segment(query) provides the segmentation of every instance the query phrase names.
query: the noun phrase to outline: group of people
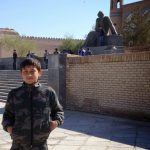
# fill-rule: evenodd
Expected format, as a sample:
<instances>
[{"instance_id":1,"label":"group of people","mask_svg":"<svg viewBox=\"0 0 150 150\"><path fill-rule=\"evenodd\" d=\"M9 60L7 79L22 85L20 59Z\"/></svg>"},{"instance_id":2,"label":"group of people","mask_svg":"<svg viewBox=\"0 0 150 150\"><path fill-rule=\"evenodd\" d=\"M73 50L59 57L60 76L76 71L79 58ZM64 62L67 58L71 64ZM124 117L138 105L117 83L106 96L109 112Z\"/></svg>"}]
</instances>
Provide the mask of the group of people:
<instances>
[{"instance_id":1,"label":"group of people","mask_svg":"<svg viewBox=\"0 0 150 150\"><path fill-rule=\"evenodd\" d=\"M87 49L81 48L78 50L78 55L83 56L87 56L92 55L92 51L89 49L89 46Z\"/></svg>"},{"instance_id":2,"label":"group of people","mask_svg":"<svg viewBox=\"0 0 150 150\"><path fill-rule=\"evenodd\" d=\"M85 56L92 55L92 51L88 48L84 49L85 48L82 48L78 50L78 55L83 56ZM17 52L14 48L13 53L13 70L16 70L17 68L17 59L18 57ZM45 66L45 69L48 69L48 57L49 53L48 50L45 50L43 57L44 62ZM35 53L31 53L29 50L26 56L26 58L38 58L38 57ZM55 48L54 52L52 53L55 54L60 54L59 50L57 49L59 48Z\"/></svg>"},{"instance_id":3,"label":"group of people","mask_svg":"<svg viewBox=\"0 0 150 150\"><path fill-rule=\"evenodd\" d=\"M16 49L14 49L13 52L13 70L16 70L17 68L17 61L18 55ZM48 69L48 57L49 53L46 49L43 56L45 67L45 69ZM38 56L34 53L33 53L30 51L29 50L26 56L26 58L38 58ZM54 54L59 54L60 53L58 49L56 47L53 53Z\"/></svg>"}]
</instances>

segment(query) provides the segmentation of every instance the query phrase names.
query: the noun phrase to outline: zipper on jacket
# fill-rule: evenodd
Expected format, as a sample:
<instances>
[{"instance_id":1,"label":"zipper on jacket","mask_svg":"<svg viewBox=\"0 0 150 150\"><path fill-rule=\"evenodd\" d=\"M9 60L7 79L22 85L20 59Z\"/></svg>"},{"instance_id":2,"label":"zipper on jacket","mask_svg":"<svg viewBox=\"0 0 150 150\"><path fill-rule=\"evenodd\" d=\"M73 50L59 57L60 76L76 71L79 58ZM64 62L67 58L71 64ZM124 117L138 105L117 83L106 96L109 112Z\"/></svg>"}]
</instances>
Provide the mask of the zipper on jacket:
<instances>
[{"instance_id":1,"label":"zipper on jacket","mask_svg":"<svg viewBox=\"0 0 150 150\"><path fill-rule=\"evenodd\" d=\"M33 138L33 107L32 96L32 92L31 94L32 89L33 88L29 87L29 95L30 105L30 109L31 117L30 115L31 123L31 132L30 143L32 147L33 142L32 144Z\"/></svg>"}]
</instances>

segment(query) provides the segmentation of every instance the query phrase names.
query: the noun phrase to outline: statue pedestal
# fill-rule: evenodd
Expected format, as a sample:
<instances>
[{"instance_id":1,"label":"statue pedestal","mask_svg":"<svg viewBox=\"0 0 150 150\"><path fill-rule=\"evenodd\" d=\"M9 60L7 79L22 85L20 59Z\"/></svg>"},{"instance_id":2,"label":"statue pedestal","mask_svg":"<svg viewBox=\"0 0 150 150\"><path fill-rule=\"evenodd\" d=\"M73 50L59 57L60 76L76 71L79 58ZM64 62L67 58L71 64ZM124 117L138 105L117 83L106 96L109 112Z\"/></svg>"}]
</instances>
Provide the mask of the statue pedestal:
<instances>
[{"instance_id":1,"label":"statue pedestal","mask_svg":"<svg viewBox=\"0 0 150 150\"><path fill-rule=\"evenodd\" d=\"M99 37L97 40L97 46L105 46L109 45L122 46L123 44L123 37L120 35L107 35L109 36Z\"/></svg>"},{"instance_id":2,"label":"statue pedestal","mask_svg":"<svg viewBox=\"0 0 150 150\"><path fill-rule=\"evenodd\" d=\"M105 39L99 38L97 42L97 46L95 47L89 47L93 54L94 55L101 54L105 54L120 53L124 53L123 41L123 37L120 35L110 35L103 37ZM113 46L117 47L115 48L117 49L113 49Z\"/></svg>"},{"instance_id":3,"label":"statue pedestal","mask_svg":"<svg viewBox=\"0 0 150 150\"><path fill-rule=\"evenodd\" d=\"M106 45L112 45L119 46L123 46L123 37L120 35L109 35L105 37L106 41Z\"/></svg>"},{"instance_id":4,"label":"statue pedestal","mask_svg":"<svg viewBox=\"0 0 150 150\"><path fill-rule=\"evenodd\" d=\"M107 54L120 53L124 53L124 47L122 46L116 46L116 49L113 49L111 45L109 46L105 46L93 47L89 47L92 52L93 55L103 54Z\"/></svg>"}]
</instances>

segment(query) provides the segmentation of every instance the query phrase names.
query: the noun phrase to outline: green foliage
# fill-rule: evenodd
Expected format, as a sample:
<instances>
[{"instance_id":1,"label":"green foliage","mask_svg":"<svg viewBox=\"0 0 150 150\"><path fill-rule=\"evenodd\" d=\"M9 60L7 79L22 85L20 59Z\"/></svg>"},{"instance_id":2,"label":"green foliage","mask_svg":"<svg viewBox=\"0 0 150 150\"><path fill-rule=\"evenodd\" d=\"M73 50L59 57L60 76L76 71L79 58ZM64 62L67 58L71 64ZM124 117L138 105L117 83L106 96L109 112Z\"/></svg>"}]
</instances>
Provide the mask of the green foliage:
<instances>
[{"instance_id":1,"label":"green foliage","mask_svg":"<svg viewBox=\"0 0 150 150\"><path fill-rule=\"evenodd\" d=\"M125 21L123 29L123 34L125 45L129 45L127 44L131 41L133 42L133 46L140 46L149 45L150 43L150 13L148 12L141 12L141 10L139 9L135 9L133 12Z\"/></svg>"},{"instance_id":2,"label":"green foliage","mask_svg":"<svg viewBox=\"0 0 150 150\"><path fill-rule=\"evenodd\" d=\"M64 40L63 41L59 48L61 50L59 51L68 50L72 50L75 54L75 50L76 51L82 46L84 41L82 40L75 40L71 38L73 37L68 37Z\"/></svg>"},{"instance_id":3,"label":"green foliage","mask_svg":"<svg viewBox=\"0 0 150 150\"><path fill-rule=\"evenodd\" d=\"M26 56L26 55L29 50L33 52L36 52L34 51L38 48L36 48L36 44L34 42L24 39L23 39L19 37L9 36L5 36L1 38L0 39L0 45L1 49L8 50L8 51L11 50L16 49L18 54L18 56L22 57L25 56Z\"/></svg>"},{"instance_id":4,"label":"green foliage","mask_svg":"<svg viewBox=\"0 0 150 150\"><path fill-rule=\"evenodd\" d=\"M63 40L63 41L59 48L61 52L63 50L68 50L69 49L73 50L74 46L74 41L71 39L65 39L67 40Z\"/></svg>"},{"instance_id":5,"label":"green foliage","mask_svg":"<svg viewBox=\"0 0 150 150\"><path fill-rule=\"evenodd\" d=\"M79 41L73 41L75 42L74 51L76 51L83 46L84 42L83 40Z\"/></svg>"}]
</instances>

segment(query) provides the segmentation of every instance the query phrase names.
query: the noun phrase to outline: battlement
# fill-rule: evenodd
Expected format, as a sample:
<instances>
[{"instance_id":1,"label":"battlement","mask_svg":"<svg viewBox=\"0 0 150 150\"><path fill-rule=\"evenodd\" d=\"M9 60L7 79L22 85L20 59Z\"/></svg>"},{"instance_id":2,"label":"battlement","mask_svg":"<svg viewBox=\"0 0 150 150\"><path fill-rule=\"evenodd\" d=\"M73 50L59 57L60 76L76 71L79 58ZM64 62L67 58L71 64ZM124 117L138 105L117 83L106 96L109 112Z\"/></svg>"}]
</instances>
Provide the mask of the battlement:
<instances>
[{"instance_id":1,"label":"battlement","mask_svg":"<svg viewBox=\"0 0 150 150\"><path fill-rule=\"evenodd\" d=\"M42 37L28 36L19 36L24 39L35 40L53 40L60 41L67 40L67 38L58 38L46 37ZM84 39L72 39L77 41L81 41Z\"/></svg>"},{"instance_id":2,"label":"battlement","mask_svg":"<svg viewBox=\"0 0 150 150\"><path fill-rule=\"evenodd\" d=\"M16 36L20 35L18 36L23 39L34 40L50 40L55 41L53 40L60 41L67 40L67 38L59 38L47 37L43 37L29 36L23 36L25 35L22 36L17 32L13 29L7 28L0 28L0 34L3 35L18 35ZM84 39L73 39L73 40L77 41L81 41Z\"/></svg>"},{"instance_id":3,"label":"battlement","mask_svg":"<svg viewBox=\"0 0 150 150\"><path fill-rule=\"evenodd\" d=\"M5 28L4 28L0 28L0 35L13 35L18 36L20 34L13 29Z\"/></svg>"}]
</instances>

